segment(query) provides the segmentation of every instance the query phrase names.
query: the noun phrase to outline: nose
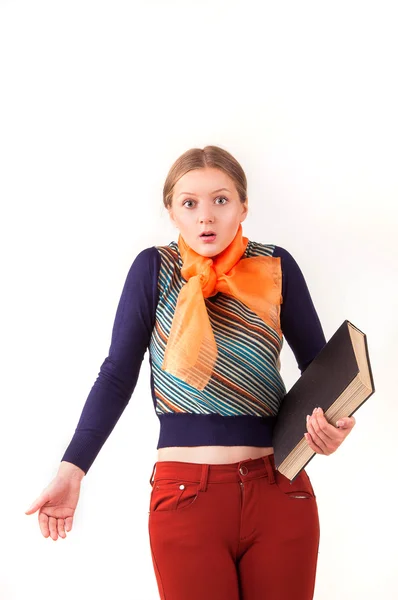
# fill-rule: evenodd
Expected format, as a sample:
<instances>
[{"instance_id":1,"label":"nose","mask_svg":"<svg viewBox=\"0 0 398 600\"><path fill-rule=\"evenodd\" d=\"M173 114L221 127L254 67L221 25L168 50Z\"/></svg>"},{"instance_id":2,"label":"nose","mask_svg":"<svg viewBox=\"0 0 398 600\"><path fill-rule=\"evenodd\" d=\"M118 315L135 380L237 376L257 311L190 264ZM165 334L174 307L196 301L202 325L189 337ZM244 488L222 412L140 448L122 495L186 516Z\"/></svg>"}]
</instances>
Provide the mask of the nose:
<instances>
[{"instance_id":1,"label":"nose","mask_svg":"<svg viewBox=\"0 0 398 600\"><path fill-rule=\"evenodd\" d=\"M214 218L211 212L211 208L206 207L202 209L202 212L200 218L200 222L203 223L212 223L214 219Z\"/></svg>"}]
</instances>

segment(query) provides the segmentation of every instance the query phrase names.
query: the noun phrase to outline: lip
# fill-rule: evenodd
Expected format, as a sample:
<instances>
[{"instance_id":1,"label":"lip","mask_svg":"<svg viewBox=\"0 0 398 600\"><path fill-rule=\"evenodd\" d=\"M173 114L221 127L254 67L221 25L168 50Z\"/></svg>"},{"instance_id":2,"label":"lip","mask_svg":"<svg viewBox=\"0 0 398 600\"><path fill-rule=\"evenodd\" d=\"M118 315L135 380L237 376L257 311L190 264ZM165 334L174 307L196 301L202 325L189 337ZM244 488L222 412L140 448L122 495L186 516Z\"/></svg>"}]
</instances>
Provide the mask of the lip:
<instances>
[{"instance_id":1,"label":"lip","mask_svg":"<svg viewBox=\"0 0 398 600\"><path fill-rule=\"evenodd\" d=\"M209 231L204 231L200 233L202 234L198 234L200 235L198 236L202 238L204 236L202 235L206 233L210 233L215 236L217 235L217 234L211 230L207 230Z\"/></svg>"},{"instance_id":2,"label":"lip","mask_svg":"<svg viewBox=\"0 0 398 600\"><path fill-rule=\"evenodd\" d=\"M214 234L210 236L199 236L200 240L204 243L212 243L216 241L217 234Z\"/></svg>"}]
</instances>

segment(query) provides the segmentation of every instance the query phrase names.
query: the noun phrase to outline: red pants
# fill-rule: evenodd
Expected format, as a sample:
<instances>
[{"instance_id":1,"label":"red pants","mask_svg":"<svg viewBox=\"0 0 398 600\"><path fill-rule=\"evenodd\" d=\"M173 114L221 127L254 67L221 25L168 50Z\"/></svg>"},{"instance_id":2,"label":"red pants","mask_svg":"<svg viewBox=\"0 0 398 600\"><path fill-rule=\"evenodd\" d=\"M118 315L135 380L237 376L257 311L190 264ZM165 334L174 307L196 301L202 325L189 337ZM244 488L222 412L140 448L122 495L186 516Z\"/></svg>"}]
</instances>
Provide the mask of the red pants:
<instances>
[{"instance_id":1,"label":"red pants","mask_svg":"<svg viewBox=\"0 0 398 600\"><path fill-rule=\"evenodd\" d=\"M156 462L150 479L151 488L148 525L153 565L161 600L312 600L314 591L320 532L316 498L308 474L303 470L292 483L275 469L274 456L270 455L255 459L249 459L230 464L202 464L174 461Z\"/></svg>"}]
</instances>

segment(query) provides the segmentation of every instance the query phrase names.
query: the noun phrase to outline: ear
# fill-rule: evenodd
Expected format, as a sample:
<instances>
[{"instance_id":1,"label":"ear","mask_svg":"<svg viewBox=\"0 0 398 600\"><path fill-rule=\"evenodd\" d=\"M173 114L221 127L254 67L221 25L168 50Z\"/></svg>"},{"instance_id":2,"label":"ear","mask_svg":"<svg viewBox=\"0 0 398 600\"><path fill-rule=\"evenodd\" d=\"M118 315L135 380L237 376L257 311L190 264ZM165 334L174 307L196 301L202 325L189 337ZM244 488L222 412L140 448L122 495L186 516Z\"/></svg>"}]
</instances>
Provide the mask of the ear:
<instances>
[{"instance_id":1,"label":"ear","mask_svg":"<svg viewBox=\"0 0 398 600\"><path fill-rule=\"evenodd\" d=\"M170 219L174 225L175 223L174 214L172 208L170 207L166 210L168 210L168 212Z\"/></svg>"},{"instance_id":2,"label":"ear","mask_svg":"<svg viewBox=\"0 0 398 600\"><path fill-rule=\"evenodd\" d=\"M247 197L244 203L242 203L242 211L241 222L245 220L248 214L248 199Z\"/></svg>"}]
</instances>

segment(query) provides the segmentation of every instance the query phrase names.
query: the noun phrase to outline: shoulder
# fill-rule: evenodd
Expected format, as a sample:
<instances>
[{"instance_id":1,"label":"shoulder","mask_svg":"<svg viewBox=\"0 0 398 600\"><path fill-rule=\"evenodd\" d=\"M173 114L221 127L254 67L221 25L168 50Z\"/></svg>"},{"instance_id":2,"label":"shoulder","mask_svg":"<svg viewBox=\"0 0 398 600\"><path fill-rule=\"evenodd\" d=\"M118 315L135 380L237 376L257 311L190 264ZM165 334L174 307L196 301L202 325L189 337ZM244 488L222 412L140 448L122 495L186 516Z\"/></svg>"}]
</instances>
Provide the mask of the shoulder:
<instances>
[{"instance_id":1,"label":"shoulder","mask_svg":"<svg viewBox=\"0 0 398 600\"><path fill-rule=\"evenodd\" d=\"M273 255L275 246L272 244L268 244L250 240L247 246L247 257L264 256L268 256L272 257Z\"/></svg>"},{"instance_id":2,"label":"shoulder","mask_svg":"<svg viewBox=\"0 0 398 600\"><path fill-rule=\"evenodd\" d=\"M274 249L273 254L274 257L280 257L281 259L282 264L287 268L294 268L298 266L298 265L295 259L291 253L286 249L280 246L274 245Z\"/></svg>"},{"instance_id":3,"label":"shoulder","mask_svg":"<svg viewBox=\"0 0 398 600\"><path fill-rule=\"evenodd\" d=\"M182 260L179 253L178 242L173 241L166 245L157 245L154 247L158 254L159 268L164 272L173 272L177 269L181 269L182 265Z\"/></svg>"},{"instance_id":4,"label":"shoulder","mask_svg":"<svg viewBox=\"0 0 398 600\"><path fill-rule=\"evenodd\" d=\"M153 246L142 249L136 256L133 261L131 268L137 269L148 270L158 269L160 261L160 256L156 246Z\"/></svg>"},{"instance_id":5,"label":"shoulder","mask_svg":"<svg viewBox=\"0 0 398 600\"><path fill-rule=\"evenodd\" d=\"M282 266L288 266L286 267L297 265L295 260L291 253L286 249L282 247L275 244L267 243L263 243L254 241L250 241L248 251L250 256L269 256L281 259Z\"/></svg>"},{"instance_id":6,"label":"shoulder","mask_svg":"<svg viewBox=\"0 0 398 600\"><path fill-rule=\"evenodd\" d=\"M286 248L273 244L265 244L257 242L251 242L252 252L249 256L257 256L261 255L266 256L271 256L272 258L280 260L280 267L282 275L282 295L285 300L289 296L293 296L300 294L305 290L306 286L305 278L301 269L294 257ZM291 293L289 295L289 289Z\"/></svg>"},{"instance_id":7,"label":"shoulder","mask_svg":"<svg viewBox=\"0 0 398 600\"><path fill-rule=\"evenodd\" d=\"M281 261L281 267L284 279L287 285L288 279L292 285L304 282L304 276L302 271L298 263L292 254L286 249L282 247L274 245L274 257L280 257Z\"/></svg>"},{"instance_id":8,"label":"shoulder","mask_svg":"<svg viewBox=\"0 0 398 600\"><path fill-rule=\"evenodd\" d=\"M155 246L151 246L141 250L133 259L127 274L126 281L126 285L130 287L134 287L138 285L146 285L151 282L157 280L160 267L160 256Z\"/></svg>"}]
</instances>

